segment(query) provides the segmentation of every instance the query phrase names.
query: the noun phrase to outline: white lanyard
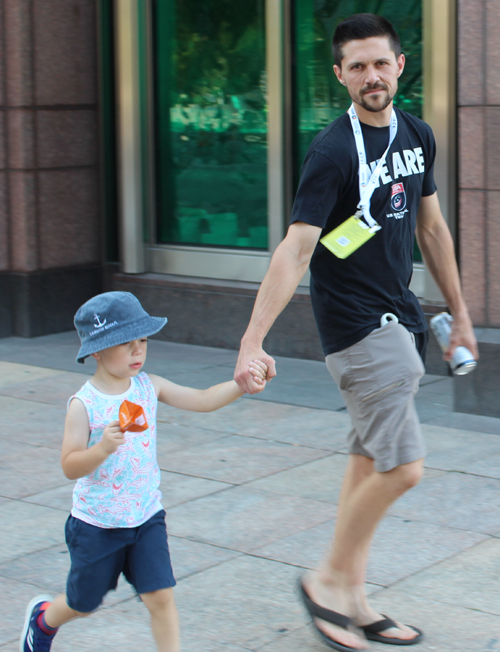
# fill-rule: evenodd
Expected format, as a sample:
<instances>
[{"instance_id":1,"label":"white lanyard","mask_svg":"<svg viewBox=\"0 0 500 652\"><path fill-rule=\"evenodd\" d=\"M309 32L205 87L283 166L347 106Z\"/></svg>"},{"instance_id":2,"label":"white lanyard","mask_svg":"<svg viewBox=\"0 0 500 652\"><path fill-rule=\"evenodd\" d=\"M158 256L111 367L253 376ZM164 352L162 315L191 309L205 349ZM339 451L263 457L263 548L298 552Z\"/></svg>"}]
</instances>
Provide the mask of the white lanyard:
<instances>
[{"instance_id":1,"label":"white lanyard","mask_svg":"<svg viewBox=\"0 0 500 652\"><path fill-rule=\"evenodd\" d=\"M357 116L354 104L352 104L348 111L355 140L358 154L359 164L359 184L360 200L358 204L358 212L362 213L372 232L381 228L373 218L370 212L370 204L373 193L379 183L382 166L384 165L390 147L396 136L398 127L398 122L394 107L392 110L390 123L389 144L387 148L374 170L369 179L367 173L369 169L365 149L363 136L359 120Z\"/></svg>"}]
</instances>

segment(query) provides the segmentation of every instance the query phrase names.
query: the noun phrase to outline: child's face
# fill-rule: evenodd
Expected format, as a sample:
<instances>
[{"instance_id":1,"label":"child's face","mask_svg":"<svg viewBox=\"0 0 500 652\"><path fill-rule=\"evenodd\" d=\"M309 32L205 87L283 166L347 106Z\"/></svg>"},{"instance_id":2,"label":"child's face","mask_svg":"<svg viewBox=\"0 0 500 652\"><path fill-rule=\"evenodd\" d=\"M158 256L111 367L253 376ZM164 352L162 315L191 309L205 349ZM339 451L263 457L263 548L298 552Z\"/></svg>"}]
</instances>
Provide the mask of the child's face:
<instances>
[{"instance_id":1,"label":"child's face","mask_svg":"<svg viewBox=\"0 0 500 652\"><path fill-rule=\"evenodd\" d=\"M98 361L98 365L102 366L106 371L114 376L121 378L132 377L137 375L145 363L147 352L147 338L142 338L130 342L105 349L92 355Z\"/></svg>"}]
</instances>

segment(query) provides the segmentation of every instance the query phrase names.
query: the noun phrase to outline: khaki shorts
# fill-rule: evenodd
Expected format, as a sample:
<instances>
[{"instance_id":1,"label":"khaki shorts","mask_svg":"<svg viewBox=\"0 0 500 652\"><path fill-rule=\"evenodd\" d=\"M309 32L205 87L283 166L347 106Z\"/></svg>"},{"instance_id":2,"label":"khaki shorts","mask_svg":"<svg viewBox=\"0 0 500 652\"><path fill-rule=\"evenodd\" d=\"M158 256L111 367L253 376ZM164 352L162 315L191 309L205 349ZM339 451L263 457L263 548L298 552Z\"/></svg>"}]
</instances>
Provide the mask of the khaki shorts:
<instances>
[{"instance_id":1,"label":"khaki shorts","mask_svg":"<svg viewBox=\"0 0 500 652\"><path fill-rule=\"evenodd\" d=\"M426 456L418 417L415 406L414 397L418 390L419 380L424 374L424 366L414 344L414 336L401 324L394 322L388 324L371 332L367 337L350 347L326 356L327 367L340 389L352 421L352 429L348 436L349 452L372 458L377 472L386 472L400 465L413 462Z\"/></svg>"}]
</instances>

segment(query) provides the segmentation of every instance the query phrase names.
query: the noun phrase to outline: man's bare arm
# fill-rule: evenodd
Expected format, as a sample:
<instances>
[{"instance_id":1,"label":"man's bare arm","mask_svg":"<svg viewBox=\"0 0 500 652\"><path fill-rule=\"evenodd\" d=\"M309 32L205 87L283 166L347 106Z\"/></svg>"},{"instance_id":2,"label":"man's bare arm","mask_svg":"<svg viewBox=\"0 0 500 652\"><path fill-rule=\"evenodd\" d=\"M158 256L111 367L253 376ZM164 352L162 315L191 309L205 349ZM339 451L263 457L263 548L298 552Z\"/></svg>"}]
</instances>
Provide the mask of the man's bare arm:
<instances>
[{"instance_id":1,"label":"man's bare arm","mask_svg":"<svg viewBox=\"0 0 500 652\"><path fill-rule=\"evenodd\" d=\"M269 269L260 287L249 324L241 342L240 352L235 370L234 379L243 391L250 394L258 389L248 372L248 366L251 361L258 359L268 365L267 380L276 376L275 361L262 350L262 342L276 319L289 302L308 267L311 258L321 233L321 228L301 222L296 222L290 226L287 235L277 248L272 258Z\"/></svg>"},{"instance_id":2,"label":"man's bare arm","mask_svg":"<svg viewBox=\"0 0 500 652\"><path fill-rule=\"evenodd\" d=\"M426 264L442 293L454 319L454 324L449 348L444 359L450 359L456 346L466 346L472 353L476 359L479 357L476 339L474 334L471 320L463 298L452 237L440 209L437 192L430 196L422 198L417 219L417 226L416 233L418 244Z\"/></svg>"}]
</instances>

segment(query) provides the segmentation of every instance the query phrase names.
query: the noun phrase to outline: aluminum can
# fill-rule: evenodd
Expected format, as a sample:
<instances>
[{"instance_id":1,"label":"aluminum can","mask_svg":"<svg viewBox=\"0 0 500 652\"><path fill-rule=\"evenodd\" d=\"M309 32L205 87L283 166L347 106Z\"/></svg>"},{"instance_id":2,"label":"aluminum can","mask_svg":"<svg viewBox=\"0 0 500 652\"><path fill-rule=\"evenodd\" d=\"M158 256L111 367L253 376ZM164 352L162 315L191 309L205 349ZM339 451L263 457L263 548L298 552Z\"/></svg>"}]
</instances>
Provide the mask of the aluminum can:
<instances>
[{"instance_id":1,"label":"aluminum can","mask_svg":"<svg viewBox=\"0 0 500 652\"><path fill-rule=\"evenodd\" d=\"M433 317L430 321L431 328L441 348L444 352L448 349L452 327L453 317L446 312L442 312ZM472 354L466 347L460 346L455 349L452 359L448 361L453 373L457 375L464 375L474 370L477 365L477 363Z\"/></svg>"}]
</instances>

